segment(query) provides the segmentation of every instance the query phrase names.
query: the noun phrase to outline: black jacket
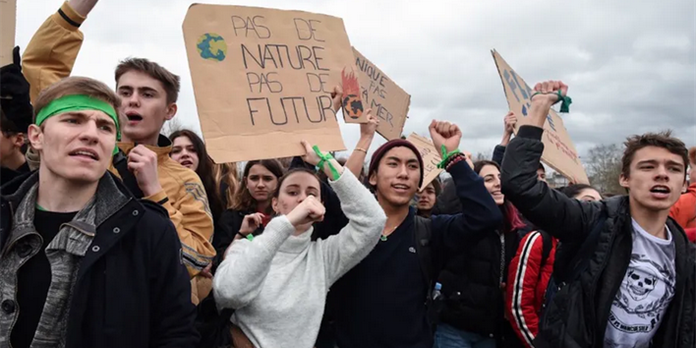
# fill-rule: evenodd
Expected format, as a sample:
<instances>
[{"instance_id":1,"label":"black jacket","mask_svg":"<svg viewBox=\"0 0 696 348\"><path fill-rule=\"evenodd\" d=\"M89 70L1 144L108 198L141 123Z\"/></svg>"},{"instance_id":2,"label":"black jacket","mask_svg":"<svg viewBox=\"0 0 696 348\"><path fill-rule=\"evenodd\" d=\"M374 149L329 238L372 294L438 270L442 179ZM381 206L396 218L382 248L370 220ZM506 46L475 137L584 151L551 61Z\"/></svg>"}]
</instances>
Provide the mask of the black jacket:
<instances>
[{"instance_id":1,"label":"black jacket","mask_svg":"<svg viewBox=\"0 0 696 348\"><path fill-rule=\"evenodd\" d=\"M463 331L477 333L487 337L495 337L501 345L512 346L508 341L516 342L517 338L509 329L509 324L504 317L504 294L500 287L501 282L506 282L509 263L515 255L520 239L526 232L526 228L509 232L502 239L498 231L492 229L480 239L473 241L463 252L447 253L445 265L437 279L442 285L442 291L445 298L444 306L439 314L439 321ZM462 207L454 189L452 180L448 179L441 194L438 198L434 214L454 214L462 212Z\"/></svg>"},{"instance_id":2,"label":"black jacket","mask_svg":"<svg viewBox=\"0 0 696 348\"><path fill-rule=\"evenodd\" d=\"M440 322L445 323L460 330L479 334L489 337L497 337L502 334L502 327L507 324L504 317L504 294L499 284L507 282L507 272L510 261L514 256L519 243L517 231L512 231L504 235L504 239L496 230L490 230L483 239L475 241L462 252L448 256L448 261L438 277L438 282L442 283L442 291L445 296L445 305L439 316Z\"/></svg>"},{"instance_id":3,"label":"black jacket","mask_svg":"<svg viewBox=\"0 0 696 348\"><path fill-rule=\"evenodd\" d=\"M7 184L16 178L30 172L30 169L27 161L24 164L15 170L10 169L5 167L0 167L0 186Z\"/></svg>"},{"instance_id":4,"label":"black jacket","mask_svg":"<svg viewBox=\"0 0 696 348\"><path fill-rule=\"evenodd\" d=\"M156 204L129 198L121 208L98 226L89 252L80 261L78 277L73 289L68 311L67 347L194 347L199 338L193 326L195 315L195 307L191 302L191 292L189 276L182 261L181 246L177 233L164 210ZM21 191L38 179L38 175L28 174L4 187L0 204L0 244L3 254L17 251L16 245L7 245L7 239L12 227L13 211L23 197ZM118 190L126 196L131 197L123 185L108 172L102 180L113 180Z\"/></svg>"},{"instance_id":5,"label":"black jacket","mask_svg":"<svg viewBox=\"0 0 696 348\"><path fill-rule=\"evenodd\" d=\"M563 246L564 253L577 253L585 239L604 214L606 217L598 241L587 268L558 292L546 309L540 332L535 341L536 347L603 347L604 336L612 303L629 265L632 248L632 227L628 197L616 197L600 202L583 202L569 198L536 180L536 171L544 148L541 138L543 130L537 127L521 126L517 136L508 146L502 168L502 191L530 221L560 240ZM666 223L673 235L676 253L675 263L677 275L676 292L653 340L653 347L666 347L693 348L696 344L694 339L696 320L694 306L696 301L695 288L695 267L696 260L694 246L689 243L683 230L670 218ZM570 269L565 265L557 264L554 269ZM569 259L561 257L560 249L558 259Z\"/></svg>"},{"instance_id":6,"label":"black jacket","mask_svg":"<svg viewBox=\"0 0 696 348\"><path fill-rule=\"evenodd\" d=\"M213 236L213 246L216 250L216 255L213 261L213 272L215 271L224 258L224 253L229 246L234 240L242 225L244 217L252 212L247 212L230 209L226 209L221 215L219 221L216 221L215 232Z\"/></svg>"}]
</instances>

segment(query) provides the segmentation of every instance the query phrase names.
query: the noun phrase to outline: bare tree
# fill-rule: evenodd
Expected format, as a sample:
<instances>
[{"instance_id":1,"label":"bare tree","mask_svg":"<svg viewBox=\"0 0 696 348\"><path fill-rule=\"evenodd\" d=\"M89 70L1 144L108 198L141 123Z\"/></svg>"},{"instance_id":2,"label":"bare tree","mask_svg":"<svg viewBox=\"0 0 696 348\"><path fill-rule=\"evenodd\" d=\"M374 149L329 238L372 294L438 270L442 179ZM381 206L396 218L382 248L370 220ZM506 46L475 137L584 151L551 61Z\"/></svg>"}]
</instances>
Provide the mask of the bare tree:
<instances>
[{"instance_id":1,"label":"bare tree","mask_svg":"<svg viewBox=\"0 0 696 348\"><path fill-rule=\"evenodd\" d=\"M179 119L179 118L175 117L170 120L166 121L162 128L161 133L162 134L168 137L168 136L177 131L185 128Z\"/></svg>"},{"instance_id":2,"label":"bare tree","mask_svg":"<svg viewBox=\"0 0 696 348\"><path fill-rule=\"evenodd\" d=\"M480 152L473 156L473 162L475 162L485 160L490 160L490 158L485 154L481 152Z\"/></svg>"},{"instance_id":3,"label":"bare tree","mask_svg":"<svg viewBox=\"0 0 696 348\"><path fill-rule=\"evenodd\" d=\"M619 177L621 173L621 166L622 152L620 147L616 144L607 145L601 144L590 149L587 159L587 168L591 183L603 193L618 194L626 192L619 184Z\"/></svg>"}]
</instances>

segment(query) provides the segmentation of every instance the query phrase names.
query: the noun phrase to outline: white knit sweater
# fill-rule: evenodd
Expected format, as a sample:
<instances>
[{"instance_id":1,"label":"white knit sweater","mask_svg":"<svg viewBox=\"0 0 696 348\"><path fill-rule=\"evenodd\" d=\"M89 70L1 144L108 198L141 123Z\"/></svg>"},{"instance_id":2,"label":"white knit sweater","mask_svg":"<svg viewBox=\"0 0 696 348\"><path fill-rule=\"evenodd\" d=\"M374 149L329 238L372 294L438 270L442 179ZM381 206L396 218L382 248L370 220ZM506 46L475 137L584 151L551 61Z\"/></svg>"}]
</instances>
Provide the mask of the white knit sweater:
<instances>
[{"instance_id":1,"label":"white knit sweater","mask_svg":"<svg viewBox=\"0 0 696 348\"><path fill-rule=\"evenodd\" d=\"M264 233L250 241L243 239L234 241L225 258L218 268L213 281L216 301L220 308L236 308L232 321L239 326L257 348L277 348L281 347L310 348L314 345L320 326L328 290L332 284L369 254L378 241L386 221L386 216L374 197L355 177L350 171L345 170L337 181L330 183L340 200L342 209L349 222L338 234L316 242L311 242L312 227L300 236L291 236L296 231L285 216L276 217L266 226Z\"/></svg>"}]
</instances>

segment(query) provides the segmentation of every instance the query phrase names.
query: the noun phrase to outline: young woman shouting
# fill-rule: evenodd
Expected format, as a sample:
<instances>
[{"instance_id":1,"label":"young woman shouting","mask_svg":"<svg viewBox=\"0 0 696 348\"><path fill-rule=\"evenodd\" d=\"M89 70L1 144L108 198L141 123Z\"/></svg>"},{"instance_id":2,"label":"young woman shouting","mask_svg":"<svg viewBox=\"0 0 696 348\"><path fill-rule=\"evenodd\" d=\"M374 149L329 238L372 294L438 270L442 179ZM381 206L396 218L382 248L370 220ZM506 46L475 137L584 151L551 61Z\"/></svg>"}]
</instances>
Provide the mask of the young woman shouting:
<instances>
[{"instance_id":1,"label":"young woman shouting","mask_svg":"<svg viewBox=\"0 0 696 348\"><path fill-rule=\"evenodd\" d=\"M330 184L340 199L342 210L350 222L339 233L324 240L311 242L312 223L323 220L325 209L320 201L321 193L320 181L312 171L305 169L293 169L282 177L272 200L272 208L278 216L269 223L262 234L251 239L243 238L235 240L226 252L224 261L220 265L214 279L215 298L219 307L237 309L231 319L233 324L237 325L255 347L313 347L320 327L327 293L332 284L369 254L379 239L386 221L386 216L374 197L350 171L346 170L334 159L320 158L307 143L302 142L306 149L305 162L321 167L330 179ZM246 224L260 223L255 219L248 218Z\"/></svg>"}]
</instances>

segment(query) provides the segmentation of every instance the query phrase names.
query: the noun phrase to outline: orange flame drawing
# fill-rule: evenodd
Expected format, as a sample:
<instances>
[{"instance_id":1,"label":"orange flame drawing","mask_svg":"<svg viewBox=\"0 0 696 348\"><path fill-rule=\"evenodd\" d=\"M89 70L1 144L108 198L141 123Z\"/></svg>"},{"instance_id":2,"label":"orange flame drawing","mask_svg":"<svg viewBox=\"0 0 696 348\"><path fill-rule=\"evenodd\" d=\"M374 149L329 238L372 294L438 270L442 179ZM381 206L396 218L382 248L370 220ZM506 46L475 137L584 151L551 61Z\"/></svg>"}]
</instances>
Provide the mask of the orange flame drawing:
<instances>
[{"instance_id":1,"label":"orange flame drawing","mask_svg":"<svg viewBox=\"0 0 696 348\"><path fill-rule=\"evenodd\" d=\"M357 78L352 70L346 75L346 69L344 68L342 72L342 84L343 92L342 105L344 110L344 114L347 114L350 118L357 119L361 117L363 113L363 107L360 95L360 87Z\"/></svg>"},{"instance_id":2,"label":"orange flame drawing","mask_svg":"<svg viewBox=\"0 0 696 348\"><path fill-rule=\"evenodd\" d=\"M344 96L351 95L360 95L360 89L359 85L358 80L353 71L351 69L350 73L346 74L346 68L342 72L342 82L343 92Z\"/></svg>"}]
</instances>

